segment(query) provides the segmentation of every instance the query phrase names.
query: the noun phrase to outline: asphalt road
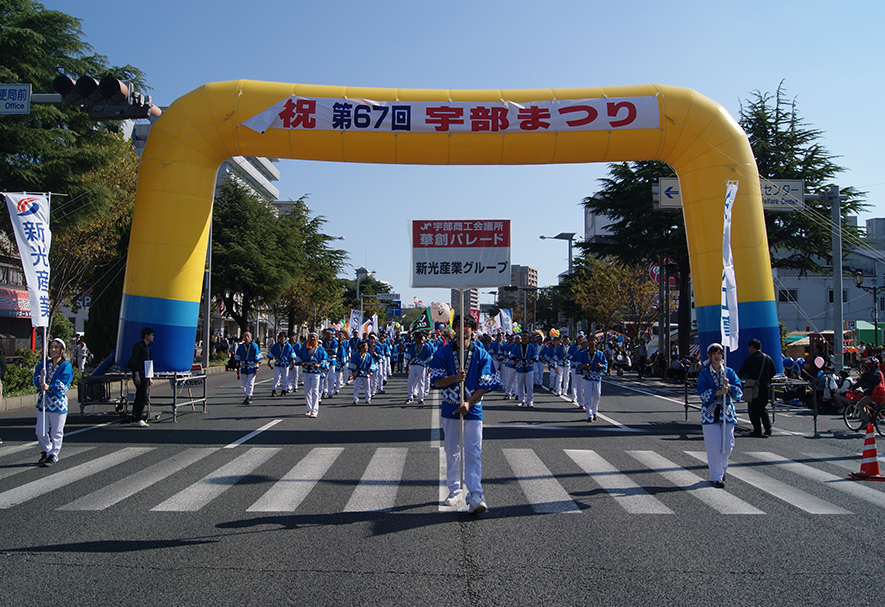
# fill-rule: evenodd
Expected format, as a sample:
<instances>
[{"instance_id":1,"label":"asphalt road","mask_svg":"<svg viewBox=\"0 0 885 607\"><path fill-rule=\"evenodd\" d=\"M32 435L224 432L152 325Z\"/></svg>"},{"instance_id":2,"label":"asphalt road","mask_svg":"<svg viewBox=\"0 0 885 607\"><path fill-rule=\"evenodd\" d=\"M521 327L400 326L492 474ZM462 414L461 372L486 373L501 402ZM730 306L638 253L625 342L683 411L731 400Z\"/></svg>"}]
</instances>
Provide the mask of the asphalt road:
<instances>
[{"instance_id":1,"label":"asphalt road","mask_svg":"<svg viewBox=\"0 0 885 607\"><path fill-rule=\"evenodd\" d=\"M88 604L109 605L723 605L882 605L883 531L878 515L885 504L885 483L848 481L847 472L859 470L864 435L847 431L837 417L821 417L814 437L809 415L778 414L775 435L767 439L750 438L746 422L740 427L725 491L709 487L697 411L686 416L677 390L630 379L605 383L599 421L589 425L571 402L539 391L533 409L518 408L495 392L485 399L484 488L490 511L479 517L441 505L440 430L435 406L404 405L405 377L396 375L370 405L354 405L348 392L322 402L318 419L304 417L303 396L270 399L269 370L262 369L254 403L245 407L234 374L211 376L208 412L181 410L175 425L166 406L148 430L122 426L96 408L84 422L72 414L59 464L49 469L35 467L34 411L11 412L0 418L0 605Z\"/></svg>"}]
</instances>

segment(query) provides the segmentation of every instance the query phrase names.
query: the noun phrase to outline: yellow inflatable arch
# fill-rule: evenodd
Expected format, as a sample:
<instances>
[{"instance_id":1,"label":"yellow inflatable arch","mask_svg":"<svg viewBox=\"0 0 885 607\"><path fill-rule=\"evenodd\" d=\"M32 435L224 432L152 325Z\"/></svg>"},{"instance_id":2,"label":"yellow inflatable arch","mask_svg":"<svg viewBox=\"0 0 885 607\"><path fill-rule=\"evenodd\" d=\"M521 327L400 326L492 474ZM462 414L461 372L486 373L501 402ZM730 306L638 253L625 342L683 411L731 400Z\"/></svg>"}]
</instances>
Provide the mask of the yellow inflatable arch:
<instances>
[{"instance_id":1,"label":"yellow inflatable arch","mask_svg":"<svg viewBox=\"0 0 885 607\"><path fill-rule=\"evenodd\" d=\"M125 365L131 344L139 339L142 326L155 329L154 356L157 371L185 371L191 368L217 169L226 158L239 155L344 162L452 165L504 165L662 160L668 163L680 178L701 347L719 339L724 204L727 180L738 180L739 188L733 211L732 243L739 303L740 342L759 337L765 351L778 355L780 342L757 168L747 137L731 116L718 104L690 89L660 85L528 90L439 90L366 88L273 83L242 80L207 84L176 100L152 128L141 162L117 341L117 364Z\"/></svg>"}]
</instances>

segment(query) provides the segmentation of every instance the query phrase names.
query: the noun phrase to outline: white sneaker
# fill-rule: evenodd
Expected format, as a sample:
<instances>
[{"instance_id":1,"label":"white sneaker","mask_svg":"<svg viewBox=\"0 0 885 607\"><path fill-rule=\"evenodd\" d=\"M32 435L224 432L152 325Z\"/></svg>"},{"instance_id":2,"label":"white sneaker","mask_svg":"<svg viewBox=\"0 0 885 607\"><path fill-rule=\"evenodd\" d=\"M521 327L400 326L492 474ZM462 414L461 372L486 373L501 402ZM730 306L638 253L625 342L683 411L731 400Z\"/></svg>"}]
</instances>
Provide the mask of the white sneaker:
<instances>
[{"instance_id":1,"label":"white sneaker","mask_svg":"<svg viewBox=\"0 0 885 607\"><path fill-rule=\"evenodd\" d=\"M143 420L139 420L131 423L130 426L145 428L150 426Z\"/></svg>"},{"instance_id":2,"label":"white sneaker","mask_svg":"<svg viewBox=\"0 0 885 607\"><path fill-rule=\"evenodd\" d=\"M481 514L487 511L487 506L482 498L482 494L470 493L467 498L468 509L468 513L477 514Z\"/></svg>"},{"instance_id":3,"label":"white sneaker","mask_svg":"<svg viewBox=\"0 0 885 607\"><path fill-rule=\"evenodd\" d=\"M448 506L453 506L457 504L462 500L463 496L462 492L459 488L458 490L450 491L448 495L443 502L443 505Z\"/></svg>"}]
</instances>

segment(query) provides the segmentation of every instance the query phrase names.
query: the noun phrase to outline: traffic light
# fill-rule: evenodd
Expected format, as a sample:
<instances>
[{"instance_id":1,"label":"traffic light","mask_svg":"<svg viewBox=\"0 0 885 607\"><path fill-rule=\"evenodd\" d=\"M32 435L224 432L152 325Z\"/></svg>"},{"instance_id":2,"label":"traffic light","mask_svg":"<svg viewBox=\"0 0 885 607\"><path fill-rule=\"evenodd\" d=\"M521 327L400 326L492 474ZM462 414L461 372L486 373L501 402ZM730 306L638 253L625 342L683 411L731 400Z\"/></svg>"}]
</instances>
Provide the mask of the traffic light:
<instances>
[{"instance_id":1,"label":"traffic light","mask_svg":"<svg viewBox=\"0 0 885 607\"><path fill-rule=\"evenodd\" d=\"M161 114L161 110L152 104L150 98L134 91L131 82L120 80L112 76L104 76L100 82L93 78L86 76L80 77L77 81L60 74L52 83L53 89L60 94L64 103L85 106L90 118L100 120L144 119Z\"/></svg>"}]
</instances>

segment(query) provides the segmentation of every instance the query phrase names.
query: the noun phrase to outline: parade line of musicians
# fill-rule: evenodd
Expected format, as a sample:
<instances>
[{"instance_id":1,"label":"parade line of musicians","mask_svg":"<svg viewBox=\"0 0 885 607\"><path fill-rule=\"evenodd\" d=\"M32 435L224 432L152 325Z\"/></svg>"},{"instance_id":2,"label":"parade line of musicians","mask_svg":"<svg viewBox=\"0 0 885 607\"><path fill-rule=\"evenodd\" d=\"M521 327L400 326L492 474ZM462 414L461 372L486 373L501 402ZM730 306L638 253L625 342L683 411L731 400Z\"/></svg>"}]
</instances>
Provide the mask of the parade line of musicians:
<instances>
[{"instance_id":1,"label":"parade line of musicians","mask_svg":"<svg viewBox=\"0 0 885 607\"><path fill-rule=\"evenodd\" d=\"M368 405L376 393L384 394L388 377L395 371L408 373L408 390L405 402L423 404L430 390L434 355L452 340L441 333L416 332L393 338L384 333L348 338L342 330L325 329L321 338L316 332L310 332L305 341L298 341L296 334L280 332L275 343L269 347L265 358L250 332L245 334L231 357L244 391L244 404L251 404L257 370L265 359L275 372L270 397L295 394L303 387L307 417L317 418L321 398L332 398L348 385L353 385L353 404L359 404L361 397ZM533 395L535 387L541 387L546 367L549 372L548 390L554 395L569 397L576 407L585 411L588 423L596 420L601 393L601 378L608 370L608 361L603 351L597 348L596 338L579 333L574 343L567 337L543 336L540 332L491 336L485 333L478 340L471 330L471 343L477 345L490 355L497 380L495 387L503 388L503 400L513 400L520 407L534 407Z\"/></svg>"}]
</instances>

